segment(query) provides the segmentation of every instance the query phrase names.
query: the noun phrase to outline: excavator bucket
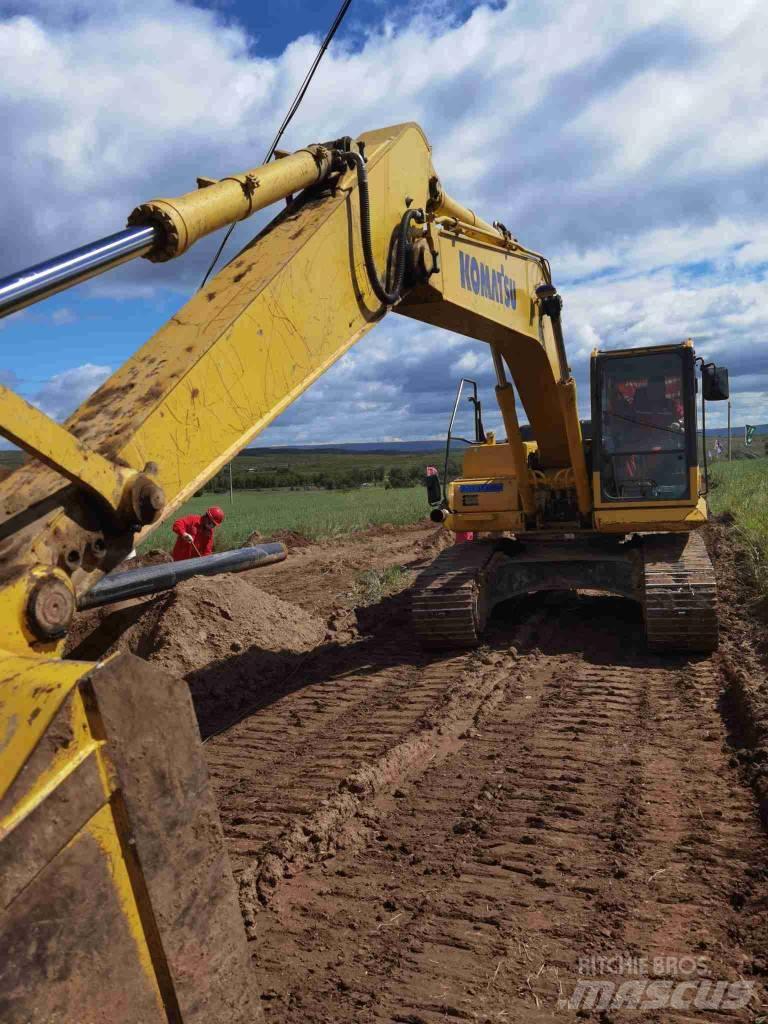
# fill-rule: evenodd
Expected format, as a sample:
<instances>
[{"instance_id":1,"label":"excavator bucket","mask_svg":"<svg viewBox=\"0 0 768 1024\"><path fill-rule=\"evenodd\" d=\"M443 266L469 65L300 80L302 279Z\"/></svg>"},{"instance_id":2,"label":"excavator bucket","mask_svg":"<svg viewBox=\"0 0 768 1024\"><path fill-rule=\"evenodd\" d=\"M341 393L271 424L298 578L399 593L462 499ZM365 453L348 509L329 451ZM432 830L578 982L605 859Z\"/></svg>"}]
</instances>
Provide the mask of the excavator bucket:
<instances>
[{"instance_id":1,"label":"excavator bucket","mask_svg":"<svg viewBox=\"0 0 768 1024\"><path fill-rule=\"evenodd\" d=\"M246 939L187 685L131 655L122 654L100 665L8 655L0 661L2 703L0 707L0 949L0 1019L7 1024L78 1021L82 1024L198 1024L250 1024L261 1015L251 989L251 971Z\"/></svg>"}]
</instances>

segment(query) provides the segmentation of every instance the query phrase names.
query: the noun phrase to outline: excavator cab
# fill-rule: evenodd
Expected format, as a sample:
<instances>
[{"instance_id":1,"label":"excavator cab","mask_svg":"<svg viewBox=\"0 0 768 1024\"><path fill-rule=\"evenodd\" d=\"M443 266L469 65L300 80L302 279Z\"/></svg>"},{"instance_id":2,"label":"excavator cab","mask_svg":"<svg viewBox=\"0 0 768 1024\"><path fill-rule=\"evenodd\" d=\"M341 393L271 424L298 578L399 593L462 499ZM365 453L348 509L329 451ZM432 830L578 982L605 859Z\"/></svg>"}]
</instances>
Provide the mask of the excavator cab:
<instances>
[{"instance_id":1,"label":"excavator cab","mask_svg":"<svg viewBox=\"0 0 768 1024\"><path fill-rule=\"evenodd\" d=\"M592 356L592 393L594 434L592 447L595 496L596 503L685 502L696 500L698 489L698 459L696 435L696 386L694 352L690 343L681 345L597 353Z\"/></svg>"}]
</instances>

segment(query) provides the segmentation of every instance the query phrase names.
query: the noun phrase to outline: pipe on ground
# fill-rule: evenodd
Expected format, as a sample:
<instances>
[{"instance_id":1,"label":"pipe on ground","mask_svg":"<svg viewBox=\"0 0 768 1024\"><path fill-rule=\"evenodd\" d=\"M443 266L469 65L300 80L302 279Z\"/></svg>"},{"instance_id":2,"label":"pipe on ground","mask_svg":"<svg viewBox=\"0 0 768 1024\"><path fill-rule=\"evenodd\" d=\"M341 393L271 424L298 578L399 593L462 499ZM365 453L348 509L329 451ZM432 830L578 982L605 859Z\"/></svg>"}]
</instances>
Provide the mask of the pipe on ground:
<instances>
[{"instance_id":1,"label":"pipe on ground","mask_svg":"<svg viewBox=\"0 0 768 1024\"><path fill-rule=\"evenodd\" d=\"M269 543L181 561L140 568L106 576L78 599L78 610L82 611L132 598L142 597L174 588L179 582L200 575L214 575L243 571L281 561L286 558L286 548L281 543Z\"/></svg>"}]
</instances>

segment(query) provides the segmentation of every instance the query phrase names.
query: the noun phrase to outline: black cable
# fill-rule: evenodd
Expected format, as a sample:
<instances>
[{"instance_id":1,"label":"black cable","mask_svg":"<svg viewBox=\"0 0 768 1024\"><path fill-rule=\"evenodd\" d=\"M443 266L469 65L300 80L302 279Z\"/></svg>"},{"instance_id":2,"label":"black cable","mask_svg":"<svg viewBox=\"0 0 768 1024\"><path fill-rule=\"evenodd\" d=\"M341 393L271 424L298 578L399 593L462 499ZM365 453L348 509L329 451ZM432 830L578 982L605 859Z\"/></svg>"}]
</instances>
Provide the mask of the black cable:
<instances>
[{"instance_id":1,"label":"black cable","mask_svg":"<svg viewBox=\"0 0 768 1024\"><path fill-rule=\"evenodd\" d=\"M203 278L198 290L201 290L205 285L216 264L217 263L222 252L236 225L237 221L234 221L229 227L218 249Z\"/></svg>"},{"instance_id":2,"label":"black cable","mask_svg":"<svg viewBox=\"0 0 768 1024\"><path fill-rule=\"evenodd\" d=\"M351 0L344 0L302 84L292 105L274 139L266 157L264 163L268 162L302 101L304 96L324 54L341 24L351 3Z\"/></svg>"},{"instance_id":3,"label":"black cable","mask_svg":"<svg viewBox=\"0 0 768 1024\"><path fill-rule=\"evenodd\" d=\"M356 151L344 154L349 163L355 165L357 172L361 227L361 237L365 266L372 289L382 304L388 306L394 305L401 296L404 278L408 236L408 229L412 219L420 223L424 222L424 211L419 209L410 209L405 212L399 225L396 247L395 268L393 278L393 291L387 291L378 274L375 264L372 247L370 217L370 201L367 171L364 158Z\"/></svg>"},{"instance_id":4,"label":"black cable","mask_svg":"<svg viewBox=\"0 0 768 1024\"><path fill-rule=\"evenodd\" d=\"M352 0L344 0L315 57L313 62L282 123L262 163L266 165L272 157L282 136L292 120L300 105L323 56L335 35L345 16ZM200 285L200 290L204 287L237 223L235 220L229 227Z\"/></svg>"}]
</instances>

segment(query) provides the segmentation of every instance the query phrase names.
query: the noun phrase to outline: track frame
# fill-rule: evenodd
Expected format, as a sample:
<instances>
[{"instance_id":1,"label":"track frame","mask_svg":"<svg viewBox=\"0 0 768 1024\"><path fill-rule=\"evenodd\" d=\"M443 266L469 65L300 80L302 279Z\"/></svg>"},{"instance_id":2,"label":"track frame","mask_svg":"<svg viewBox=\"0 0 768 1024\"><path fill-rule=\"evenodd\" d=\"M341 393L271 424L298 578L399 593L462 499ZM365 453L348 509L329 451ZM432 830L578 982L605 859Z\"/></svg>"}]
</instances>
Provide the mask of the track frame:
<instances>
[{"instance_id":1,"label":"track frame","mask_svg":"<svg viewBox=\"0 0 768 1024\"><path fill-rule=\"evenodd\" d=\"M649 649L660 652L683 651L710 652L718 646L717 593L713 568L702 537L697 534L642 534L620 539L595 535L584 537L555 536L550 539L529 538L484 540L458 544L445 551L417 577L412 594L411 610L414 633L429 647L470 647L479 645L487 619L494 607L506 601L541 591L586 590L614 595L636 602L642 607Z\"/></svg>"}]
</instances>

